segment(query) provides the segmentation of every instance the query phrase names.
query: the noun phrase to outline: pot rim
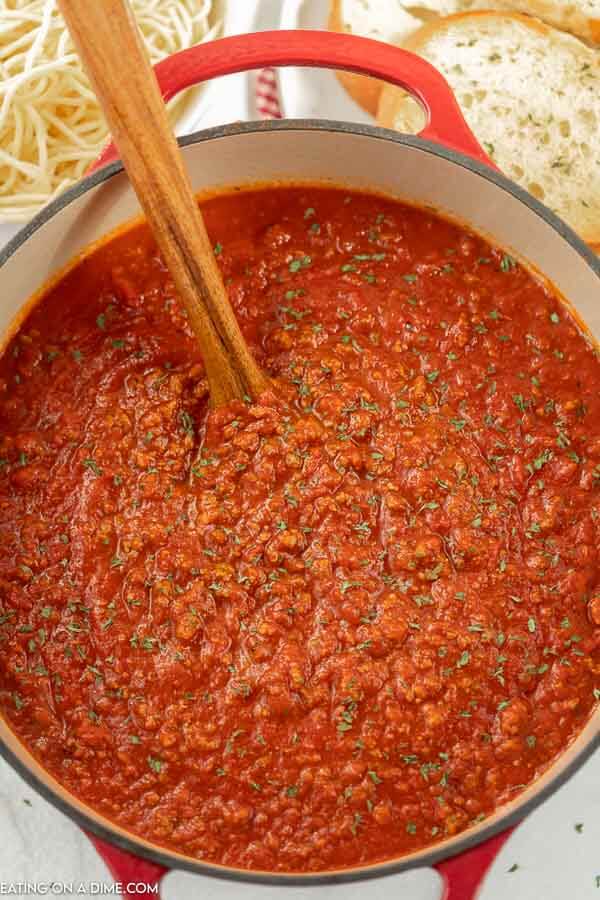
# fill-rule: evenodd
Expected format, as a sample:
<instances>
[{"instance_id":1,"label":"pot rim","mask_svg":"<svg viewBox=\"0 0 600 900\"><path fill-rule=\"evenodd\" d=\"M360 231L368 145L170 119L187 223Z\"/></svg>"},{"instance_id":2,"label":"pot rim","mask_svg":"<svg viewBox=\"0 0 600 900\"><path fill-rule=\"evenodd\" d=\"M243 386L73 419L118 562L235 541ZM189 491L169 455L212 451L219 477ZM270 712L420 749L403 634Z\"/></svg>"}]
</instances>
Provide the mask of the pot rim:
<instances>
[{"instance_id":1,"label":"pot rim","mask_svg":"<svg viewBox=\"0 0 600 900\"><path fill-rule=\"evenodd\" d=\"M393 875L416 868L430 867L473 848L490 838L517 824L567 781L600 746L600 728L582 747L568 764L530 797L517 804L514 809L473 833L469 830L442 844L437 844L409 856L352 868L312 873L274 872L229 867L187 857L158 846L148 846L131 831L125 835L98 821L57 793L0 739L0 754L24 780L46 800L85 830L127 852L165 867L235 882L282 886L320 885L346 883ZM359 135L410 147L444 159L493 183L516 198L550 225L584 260L600 280L600 259L567 224L537 199L499 172L463 154L417 136L403 134L376 126L330 120L308 119L290 119L234 123L199 131L178 139L180 147L239 135L275 131L309 131ZM10 240L0 252L0 278L2 268L26 241L74 200L123 171L122 163L118 160L85 177L46 206Z\"/></svg>"},{"instance_id":2,"label":"pot rim","mask_svg":"<svg viewBox=\"0 0 600 900\"><path fill-rule=\"evenodd\" d=\"M548 224L584 259L596 275L600 277L600 257L576 233L570 226L544 204L499 171L484 164L465 154L419 136L400 133L380 126L325 119L301 118L258 121L236 122L194 132L177 139L179 146L184 148L197 143L239 135L272 131L310 131L360 135L411 147L442 158L491 182L513 196L534 212ZM35 232L72 202L93 188L123 171L122 162L115 161L85 176L70 188L51 201L16 233L0 251L0 270L10 258Z\"/></svg>"}]
</instances>

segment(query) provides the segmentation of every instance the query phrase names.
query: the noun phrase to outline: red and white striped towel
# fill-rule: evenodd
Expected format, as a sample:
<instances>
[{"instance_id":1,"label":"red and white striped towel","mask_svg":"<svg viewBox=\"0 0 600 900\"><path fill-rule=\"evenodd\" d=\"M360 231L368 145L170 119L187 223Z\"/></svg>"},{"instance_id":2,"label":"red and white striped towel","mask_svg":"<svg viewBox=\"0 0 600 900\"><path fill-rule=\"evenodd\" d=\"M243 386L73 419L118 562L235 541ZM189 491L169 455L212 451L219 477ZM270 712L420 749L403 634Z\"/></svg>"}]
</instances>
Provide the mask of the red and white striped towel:
<instances>
[{"instance_id":1,"label":"red and white striped towel","mask_svg":"<svg viewBox=\"0 0 600 900\"><path fill-rule=\"evenodd\" d=\"M259 71L256 77L255 88L255 94L256 108L259 118L266 120L279 119L282 117L277 76L275 69L269 67Z\"/></svg>"}]
</instances>

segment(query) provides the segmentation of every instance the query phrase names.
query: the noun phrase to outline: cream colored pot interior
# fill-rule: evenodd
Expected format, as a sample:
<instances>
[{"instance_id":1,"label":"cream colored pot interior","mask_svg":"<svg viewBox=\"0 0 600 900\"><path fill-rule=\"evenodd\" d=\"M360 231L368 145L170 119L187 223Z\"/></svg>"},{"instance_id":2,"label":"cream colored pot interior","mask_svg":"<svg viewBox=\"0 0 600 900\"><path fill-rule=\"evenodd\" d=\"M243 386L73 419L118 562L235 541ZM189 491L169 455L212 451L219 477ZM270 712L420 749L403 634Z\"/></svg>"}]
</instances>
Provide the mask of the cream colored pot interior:
<instances>
[{"instance_id":1,"label":"cream colored pot interior","mask_svg":"<svg viewBox=\"0 0 600 900\"><path fill-rule=\"evenodd\" d=\"M550 224L503 188L461 165L436 155L423 147L400 143L370 134L338 130L292 128L245 130L242 125L239 132L220 134L185 148L184 155L196 191L276 181L316 181L386 193L421 206L429 206L454 219L463 222L544 274L572 305L594 336L600 342L600 281L586 261ZM140 211L126 177L121 173L85 192L31 234L1 269L0 334L6 335L23 312L28 299L56 272L90 244ZM568 769L594 737L600 735L600 713L596 714L573 744L543 778L491 818L469 830L473 837L520 807ZM131 835L111 824L69 795L42 769L0 719L0 738L26 768L63 800L95 822L131 840ZM437 857L452 852L465 833L435 846ZM417 866L429 851L421 851L401 861L407 866ZM173 865L192 861L169 852ZM151 844L135 838L139 850L153 848Z\"/></svg>"}]
</instances>

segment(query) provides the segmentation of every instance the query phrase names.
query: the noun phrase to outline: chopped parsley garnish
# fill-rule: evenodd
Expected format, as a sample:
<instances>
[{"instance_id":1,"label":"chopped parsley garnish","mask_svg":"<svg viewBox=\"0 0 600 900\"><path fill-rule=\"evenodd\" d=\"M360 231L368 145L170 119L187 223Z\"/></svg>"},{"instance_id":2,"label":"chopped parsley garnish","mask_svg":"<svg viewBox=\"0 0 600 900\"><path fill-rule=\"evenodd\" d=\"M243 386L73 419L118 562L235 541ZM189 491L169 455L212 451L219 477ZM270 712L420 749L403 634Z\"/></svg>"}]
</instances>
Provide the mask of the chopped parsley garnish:
<instances>
[{"instance_id":1,"label":"chopped parsley garnish","mask_svg":"<svg viewBox=\"0 0 600 900\"><path fill-rule=\"evenodd\" d=\"M500 263L500 267L503 272L509 272L516 268L517 264L515 259L511 256L507 254L502 256Z\"/></svg>"},{"instance_id":2,"label":"chopped parsley garnish","mask_svg":"<svg viewBox=\"0 0 600 900\"><path fill-rule=\"evenodd\" d=\"M87 458L83 460L83 466L93 472L95 476L102 476L102 470L95 461L95 460L91 458Z\"/></svg>"},{"instance_id":3,"label":"chopped parsley garnish","mask_svg":"<svg viewBox=\"0 0 600 900\"><path fill-rule=\"evenodd\" d=\"M151 770L157 774L160 774L163 770L164 766L164 762L158 758L151 756L147 756L147 763Z\"/></svg>"},{"instance_id":4,"label":"chopped parsley garnish","mask_svg":"<svg viewBox=\"0 0 600 900\"><path fill-rule=\"evenodd\" d=\"M301 258L295 259L290 262L288 267L290 272L295 273L299 272L301 269L306 268L310 266L312 262L312 257L306 255Z\"/></svg>"},{"instance_id":5,"label":"chopped parsley garnish","mask_svg":"<svg viewBox=\"0 0 600 900\"><path fill-rule=\"evenodd\" d=\"M193 437L195 432L194 425L194 421L191 416L187 411L183 410L180 413L180 419L182 427L185 433Z\"/></svg>"}]
</instances>

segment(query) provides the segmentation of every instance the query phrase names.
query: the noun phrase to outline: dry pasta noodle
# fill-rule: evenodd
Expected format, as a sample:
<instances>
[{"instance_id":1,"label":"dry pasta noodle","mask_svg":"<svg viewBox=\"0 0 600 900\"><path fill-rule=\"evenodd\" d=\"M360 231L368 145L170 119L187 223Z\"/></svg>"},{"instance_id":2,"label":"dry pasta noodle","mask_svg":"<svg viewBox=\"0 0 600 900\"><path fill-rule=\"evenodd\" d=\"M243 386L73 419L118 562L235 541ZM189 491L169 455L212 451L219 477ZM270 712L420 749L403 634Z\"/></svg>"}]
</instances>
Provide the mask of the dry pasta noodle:
<instances>
[{"instance_id":1,"label":"dry pasta noodle","mask_svg":"<svg viewBox=\"0 0 600 900\"><path fill-rule=\"evenodd\" d=\"M52 198L78 180L97 156L108 136L107 127L87 78L83 72L55 0L0 0L0 222L18 222L27 220ZM153 64L174 52L217 36L221 28L213 0L130 0L136 18ZM170 121L175 121L186 96L181 95L169 104Z\"/></svg>"}]
</instances>

